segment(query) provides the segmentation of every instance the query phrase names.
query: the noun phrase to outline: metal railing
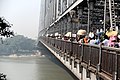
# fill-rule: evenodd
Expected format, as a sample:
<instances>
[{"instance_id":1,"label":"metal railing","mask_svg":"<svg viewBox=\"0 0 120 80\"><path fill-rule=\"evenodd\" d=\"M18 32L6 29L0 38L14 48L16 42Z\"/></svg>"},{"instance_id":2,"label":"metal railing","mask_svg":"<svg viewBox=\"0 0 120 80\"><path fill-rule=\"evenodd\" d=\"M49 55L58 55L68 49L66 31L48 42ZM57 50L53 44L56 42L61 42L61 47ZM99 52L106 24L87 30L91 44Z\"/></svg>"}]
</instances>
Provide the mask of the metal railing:
<instances>
[{"instance_id":1,"label":"metal railing","mask_svg":"<svg viewBox=\"0 0 120 80\"><path fill-rule=\"evenodd\" d=\"M77 43L72 42L74 43L71 45L71 42L69 41L62 40L51 38L49 38L41 37L41 40L45 41L47 43L52 45L55 44L55 46L53 47L55 47L60 50L61 50L61 52L69 54L71 54L71 46L74 46L73 47L72 56L76 59L81 60L88 65L93 67L96 68L97 71L102 72L111 77L115 80L120 79L120 49L118 48L114 48L101 46L95 45L83 44L81 45ZM81 58L83 59L80 59Z\"/></svg>"}]
</instances>

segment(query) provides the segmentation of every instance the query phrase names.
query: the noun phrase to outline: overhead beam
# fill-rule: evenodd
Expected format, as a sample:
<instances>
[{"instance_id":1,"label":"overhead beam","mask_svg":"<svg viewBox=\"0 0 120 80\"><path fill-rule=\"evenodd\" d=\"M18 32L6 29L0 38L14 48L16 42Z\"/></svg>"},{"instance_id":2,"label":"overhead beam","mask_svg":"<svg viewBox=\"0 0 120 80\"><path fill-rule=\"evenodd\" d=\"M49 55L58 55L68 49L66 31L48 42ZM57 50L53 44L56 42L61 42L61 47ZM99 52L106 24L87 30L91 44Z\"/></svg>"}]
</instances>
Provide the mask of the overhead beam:
<instances>
[{"instance_id":1,"label":"overhead beam","mask_svg":"<svg viewBox=\"0 0 120 80\"><path fill-rule=\"evenodd\" d=\"M57 22L70 11L83 1L84 0L78 0L72 5L61 15L49 26L51 27L52 26Z\"/></svg>"}]
</instances>

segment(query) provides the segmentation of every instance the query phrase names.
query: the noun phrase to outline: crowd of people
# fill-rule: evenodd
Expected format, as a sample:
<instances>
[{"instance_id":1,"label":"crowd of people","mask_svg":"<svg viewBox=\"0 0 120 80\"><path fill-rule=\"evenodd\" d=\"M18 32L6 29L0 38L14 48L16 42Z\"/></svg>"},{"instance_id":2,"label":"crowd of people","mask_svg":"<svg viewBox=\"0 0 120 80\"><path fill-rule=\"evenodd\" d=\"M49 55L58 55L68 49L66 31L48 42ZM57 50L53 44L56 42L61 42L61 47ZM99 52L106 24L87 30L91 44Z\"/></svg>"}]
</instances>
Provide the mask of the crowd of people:
<instances>
[{"instance_id":1,"label":"crowd of people","mask_svg":"<svg viewBox=\"0 0 120 80\"><path fill-rule=\"evenodd\" d=\"M67 40L72 41L70 40L76 41L80 44L85 43L85 44L96 45L101 45L110 47L114 47L119 48L120 46L120 35L118 35L118 30L115 29L115 28L111 28L109 29L105 32L102 31L98 32L90 32L88 35L87 33L82 35L83 34L77 35L75 36L77 37L71 37L73 38L66 36L64 36L64 40Z\"/></svg>"},{"instance_id":2,"label":"crowd of people","mask_svg":"<svg viewBox=\"0 0 120 80\"><path fill-rule=\"evenodd\" d=\"M53 36L47 34L47 35L45 36L50 37L58 39L61 39L67 41L71 41L76 42L80 44L85 43L85 44L96 45L100 45L104 46L113 47L119 48L120 46L120 36L118 30L119 29L117 29L113 27L114 28L110 28L105 31L107 32L101 31L103 30L91 32L87 33L86 30L81 30L83 29L77 30L79 31L75 34L72 34L72 32L68 32L64 35L62 36L61 34L55 33L55 36L51 35Z\"/></svg>"}]
</instances>

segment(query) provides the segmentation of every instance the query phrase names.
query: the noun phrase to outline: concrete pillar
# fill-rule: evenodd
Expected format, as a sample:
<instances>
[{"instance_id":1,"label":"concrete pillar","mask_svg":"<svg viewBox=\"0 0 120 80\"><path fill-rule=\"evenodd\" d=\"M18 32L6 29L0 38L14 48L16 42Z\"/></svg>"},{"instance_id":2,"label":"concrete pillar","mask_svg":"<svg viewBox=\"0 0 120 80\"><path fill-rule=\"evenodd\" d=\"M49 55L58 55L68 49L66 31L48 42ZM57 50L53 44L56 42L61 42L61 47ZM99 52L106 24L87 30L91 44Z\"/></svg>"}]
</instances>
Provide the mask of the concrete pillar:
<instances>
[{"instance_id":1,"label":"concrete pillar","mask_svg":"<svg viewBox=\"0 0 120 80\"><path fill-rule=\"evenodd\" d=\"M70 59L72 60L72 68L74 68L74 58Z\"/></svg>"},{"instance_id":2,"label":"concrete pillar","mask_svg":"<svg viewBox=\"0 0 120 80\"><path fill-rule=\"evenodd\" d=\"M91 80L96 80L96 75L94 73L90 73L91 77Z\"/></svg>"},{"instance_id":3,"label":"concrete pillar","mask_svg":"<svg viewBox=\"0 0 120 80\"><path fill-rule=\"evenodd\" d=\"M70 62L69 64L69 59L66 54L66 66L69 67L70 65L69 66Z\"/></svg>"},{"instance_id":4,"label":"concrete pillar","mask_svg":"<svg viewBox=\"0 0 120 80\"><path fill-rule=\"evenodd\" d=\"M77 63L76 74L76 75L80 80L81 78L80 68L80 64L78 63Z\"/></svg>"},{"instance_id":5,"label":"concrete pillar","mask_svg":"<svg viewBox=\"0 0 120 80\"><path fill-rule=\"evenodd\" d=\"M64 64L66 64L66 55L64 53Z\"/></svg>"},{"instance_id":6,"label":"concrete pillar","mask_svg":"<svg viewBox=\"0 0 120 80\"><path fill-rule=\"evenodd\" d=\"M68 63L69 67L70 71L72 69L71 64L72 66L71 58L69 56L68 59L69 65Z\"/></svg>"},{"instance_id":7,"label":"concrete pillar","mask_svg":"<svg viewBox=\"0 0 120 80\"><path fill-rule=\"evenodd\" d=\"M81 73L79 72L80 68L79 69L80 64L78 63L77 63L77 73Z\"/></svg>"},{"instance_id":8,"label":"concrete pillar","mask_svg":"<svg viewBox=\"0 0 120 80\"><path fill-rule=\"evenodd\" d=\"M69 62L70 68L72 71L72 60L69 56Z\"/></svg>"},{"instance_id":9,"label":"concrete pillar","mask_svg":"<svg viewBox=\"0 0 120 80\"><path fill-rule=\"evenodd\" d=\"M75 74L77 74L77 67L74 66L78 63L75 62L75 59L74 58L72 59L72 70ZM76 64L75 63L76 63Z\"/></svg>"},{"instance_id":10,"label":"concrete pillar","mask_svg":"<svg viewBox=\"0 0 120 80\"><path fill-rule=\"evenodd\" d=\"M83 80L90 80L90 78L86 78L87 72L87 71L84 67L83 69L83 73L82 74Z\"/></svg>"}]
</instances>

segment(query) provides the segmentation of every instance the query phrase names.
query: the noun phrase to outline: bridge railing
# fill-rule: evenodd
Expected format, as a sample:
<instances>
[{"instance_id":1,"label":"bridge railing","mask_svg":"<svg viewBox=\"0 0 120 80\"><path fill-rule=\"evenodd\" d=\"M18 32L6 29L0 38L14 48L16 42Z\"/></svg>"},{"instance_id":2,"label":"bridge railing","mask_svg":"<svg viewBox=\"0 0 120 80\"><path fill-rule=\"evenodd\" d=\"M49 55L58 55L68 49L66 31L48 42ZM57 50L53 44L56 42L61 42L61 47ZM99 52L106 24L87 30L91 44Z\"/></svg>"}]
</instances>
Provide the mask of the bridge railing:
<instances>
[{"instance_id":1,"label":"bridge railing","mask_svg":"<svg viewBox=\"0 0 120 80\"><path fill-rule=\"evenodd\" d=\"M70 54L71 49L71 45L69 41L65 41L64 48L65 46L65 50L67 54Z\"/></svg>"},{"instance_id":2,"label":"bridge railing","mask_svg":"<svg viewBox=\"0 0 120 80\"><path fill-rule=\"evenodd\" d=\"M117 65L118 63L117 68L118 74L117 75L120 80L120 54L118 54L118 58L117 62L118 60Z\"/></svg>"},{"instance_id":3,"label":"bridge railing","mask_svg":"<svg viewBox=\"0 0 120 80\"><path fill-rule=\"evenodd\" d=\"M99 56L100 48L99 46L92 46L89 48L91 48L89 52L91 52L90 55L90 59L91 65L95 67L96 69L99 62L99 60L100 54Z\"/></svg>"},{"instance_id":4,"label":"bridge railing","mask_svg":"<svg viewBox=\"0 0 120 80\"><path fill-rule=\"evenodd\" d=\"M73 48L72 55L70 55L75 57L75 58L80 60L80 58L82 58L82 62L86 63L86 64L95 68L100 72L102 72L114 78L116 78L114 77L120 78L120 49L118 48L113 48L101 46L95 45L83 44L81 45L77 43L74 43L73 41L72 45L70 41L67 41L61 40L50 38L41 38L45 40L42 40L52 45L54 44L56 45L55 47L59 49L63 52L66 53L71 54L71 47Z\"/></svg>"},{"instance_id":5,"label":"bridge railing","mask_svg":"<svg viewBox=\"0 0 120 80\"><path fill-rule=\"evenodd\" d=\"M99 63L99 46L96 46L85 44L83 46L83 62L84 62L89 65L94 66L92 67L97 68L97 64Z\"/></svg>"},{"instance_id":6,"label":"bridge railing","mask_svg":"<svg viewBox=\"0 0 120 80\"><path fill-rule=\"evenodd\" d=\"M80 59L80 55L81 51L80 53L81 49L81 46L77 43L73 43L73 56L78 59Z\"/></svg>"},{"instance_id":7,"label":"bridge railing","mask_svg":"<svg viewBox=\"0 0 120 80\"><path fill-rule=\"evenodd\" d=\"M108 47L110 48L106 47L103 47L102 49L102 53L101 66L101 71L102 71L109 75L113 75L114 78L116 76L120 78L120 49L118 48L112 48Z\"/></svg>"}]
</instances>

